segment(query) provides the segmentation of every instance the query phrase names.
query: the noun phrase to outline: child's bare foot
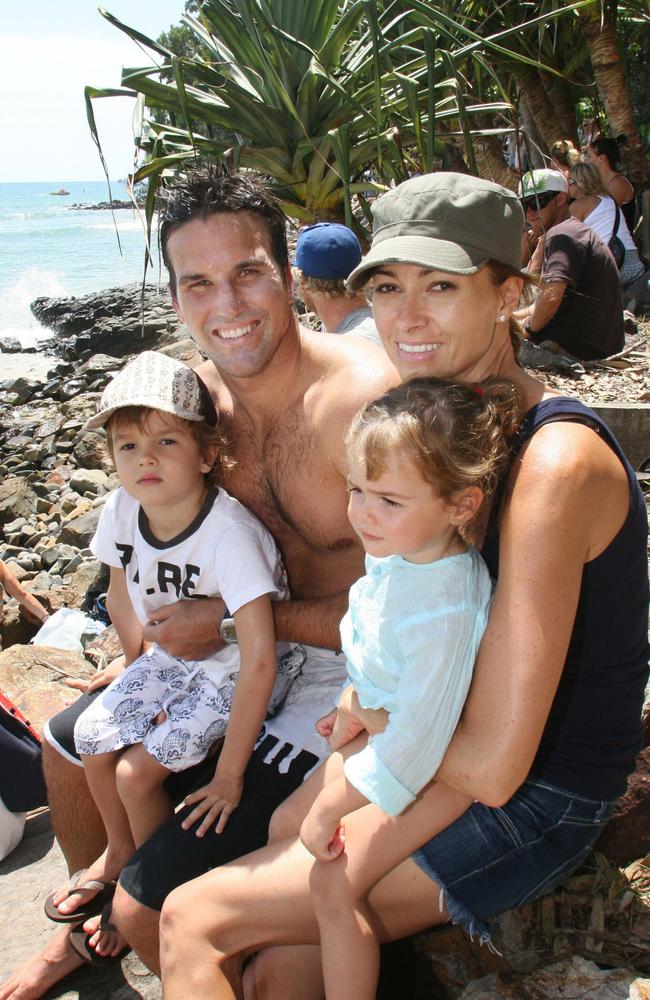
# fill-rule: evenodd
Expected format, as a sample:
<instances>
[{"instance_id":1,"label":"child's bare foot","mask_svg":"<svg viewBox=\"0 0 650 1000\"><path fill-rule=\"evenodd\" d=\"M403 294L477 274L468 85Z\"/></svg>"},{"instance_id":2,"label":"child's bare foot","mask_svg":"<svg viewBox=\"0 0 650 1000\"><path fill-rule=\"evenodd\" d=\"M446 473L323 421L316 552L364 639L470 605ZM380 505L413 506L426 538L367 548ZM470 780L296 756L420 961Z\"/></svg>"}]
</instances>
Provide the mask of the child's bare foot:
<instances>
[{"instance_id":1,"label":"child's bare foot","mask_svg":"<svg viewBox=\"0 0 650 1000\"><path fill-rule=\"evenodd\" d=\"M71 947L84 961L90 964L100 964L118 958L128 946L126 941L117 929L111 922L111 904L107 903L100 915L96 915L85 921L82 927L75 928L71 933L70 938Z\"/></svg>"},{"instance_id":2,"label":"child's bare foot","mask_svg":"<svg viewBox=\"0 0 650 1000\"><path fill-rule=\"evenodd\" d=\"M86 869L72 876L67 885L56 890L45 900L45 913L51 920L68 922L72 920L80 920L99 913L104 905L111 899L115 888L115 882L126 862L135 850L132 841L118 847L108 846L101 856Z\"/></svg>"}]
</instances>

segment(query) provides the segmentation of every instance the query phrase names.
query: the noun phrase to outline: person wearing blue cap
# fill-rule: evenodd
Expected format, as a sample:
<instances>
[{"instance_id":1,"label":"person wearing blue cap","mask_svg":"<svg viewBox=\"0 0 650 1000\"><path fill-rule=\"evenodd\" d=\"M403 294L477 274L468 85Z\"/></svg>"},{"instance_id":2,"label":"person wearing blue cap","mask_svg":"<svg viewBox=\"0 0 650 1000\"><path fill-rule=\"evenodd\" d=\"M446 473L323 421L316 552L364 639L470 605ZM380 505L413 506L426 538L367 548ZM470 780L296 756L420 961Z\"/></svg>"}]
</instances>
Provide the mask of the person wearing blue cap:
<instances>
[{"instance_id":1,"label":"person wearing blue cap","mask_svg":"<svg viewBox=\"0 0 650 1000\"><path fill-rule=\"evenodd\" d=\"M320 222L302 229L297 240L294 274L299 295L306 307L317 315L326 333L343 334L355 334L380 343L370 307L363 291L352 292L346 287L345 280L361 260L362 252L358 239L352 230L343 224Z\"/></svg>"}]
</instances>

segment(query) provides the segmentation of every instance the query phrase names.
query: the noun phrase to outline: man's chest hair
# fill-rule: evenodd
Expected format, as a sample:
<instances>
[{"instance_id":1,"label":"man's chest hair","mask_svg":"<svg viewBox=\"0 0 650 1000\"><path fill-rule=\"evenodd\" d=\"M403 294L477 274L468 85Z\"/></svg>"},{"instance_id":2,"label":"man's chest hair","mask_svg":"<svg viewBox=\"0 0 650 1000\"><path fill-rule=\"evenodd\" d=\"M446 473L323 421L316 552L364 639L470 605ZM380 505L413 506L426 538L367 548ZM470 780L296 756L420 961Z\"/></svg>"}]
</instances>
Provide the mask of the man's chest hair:
<instances>
[{"instance_id":1,"label":"man's chest hair","mask_svg":"<svg viewBox=\"0 0 650 1000\"><path fill-rule=\"evenodd\" d=\"M274 536L282 548L294 546L297 541L312 549L336 549L353 536L346 517L346 495L343 482L321 448L316 430L307 424L304 413L288 412L275 425L267 427L262 431L242 426L233 435L236 467L227 485L228 490L256 514Z\"/></svg>"}]
</instances>

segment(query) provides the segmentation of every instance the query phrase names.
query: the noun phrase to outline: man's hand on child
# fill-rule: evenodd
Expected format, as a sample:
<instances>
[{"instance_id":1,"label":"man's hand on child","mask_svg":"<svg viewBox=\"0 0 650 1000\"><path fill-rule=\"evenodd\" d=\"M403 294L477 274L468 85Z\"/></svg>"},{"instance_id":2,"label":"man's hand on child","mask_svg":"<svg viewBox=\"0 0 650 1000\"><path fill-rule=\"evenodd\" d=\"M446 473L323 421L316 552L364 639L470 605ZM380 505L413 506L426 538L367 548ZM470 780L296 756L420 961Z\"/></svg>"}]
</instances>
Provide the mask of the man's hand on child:
<instances>
[{"instance_id":1,"label":"man's hand on child","mask_svg":"<svg viewBox=\"0 0 650 1000\"><path fill-rule=\"evenodd\" d=\"M316 860L325 861L331 861L343 854L345 843L345 832L344 827L339 818L333 821L322 815L312 808L301 825L300 832L300 838L303 844Z\"/></svg>"},{"instance_id":2,"label":"man's hand on child","mask_svg":"<svg viewBox=\"0 0 650 1000\"><path fill-rule=\"evenodd\" d=\"M225 606L222 598L206 598L202 600L183 600L160 608L150 616L150 621L143 629L143 640L156 643L172 656L187 660L204 660L223 647L224 643L219 633L219 625Z\"/></svg>"},{"instance_id":3,"label":"man's hand on child","mask_svg":"<svg viewBox=\"0 0 650 1000\"><path fill-rule=\"evenodd\" d=\"M215 832L220 834L224 829L231 815L238 805L242 795L244 784L243 777L237 779L220 777L217 772L211 782L186 797L184 805L190 806L197 804L195 809L188 815L182 823L182 828L187 830L199 819L203 818L196 831L196 837L203 837L216 820Z\"/></svg>"}]
</instances>

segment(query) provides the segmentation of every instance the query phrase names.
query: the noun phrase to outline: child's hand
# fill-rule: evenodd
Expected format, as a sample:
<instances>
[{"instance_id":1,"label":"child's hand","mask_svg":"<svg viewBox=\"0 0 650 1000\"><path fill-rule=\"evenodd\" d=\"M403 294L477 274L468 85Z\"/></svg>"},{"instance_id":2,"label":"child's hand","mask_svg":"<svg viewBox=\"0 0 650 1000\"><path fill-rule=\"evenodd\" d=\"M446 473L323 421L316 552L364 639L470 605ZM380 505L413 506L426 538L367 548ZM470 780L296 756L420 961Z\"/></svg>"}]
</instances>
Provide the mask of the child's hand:
<instances>
[{"instance_id":1,"label":"child's hand","mask_svg":"<svg viewBox=\"0 0 650 1000\"><path fill-rule=\"evenodd\" d=\"M301 825L300 832L300 838L303 844L316 860L325 861L331 861L343 854L345 842L345 830L339 819L332 821L321 815L313 807Z\"/></svg>"},{"instance_id":2,"label":"child's hand","mask_svg":"<svg viewBox=\"0 0 650 1000\"><path fill-rule=\"evenodd\" d=\"M124 671L125 667L124 662L125 656L121 655L112 660L108 666L103 669L97 671L93 677L89 680L85 680L72 678L65 680L66 685L86 693L90 693L109 684Z\"/></svg>"},{"instance_id":3,"label":"child's hand","mask_svg":"<svg viewBox=\"0 0 650 1000\"><path fill-rule=\"evenodd\" d=\"M364 728L357 720L338 709L333 709L330 713L318 720L316 724L317 732L327 740L332 751L338 750L357 736Z\"/></svg>"},{"instance_id":4,"label":"child's hand","mask_svg":"<svg viewBox=\"0 0 650 1000\"><path fill-rule=\"evenodd\" d=\"M182 823L182 828L188 830L199 818L204 817L196 831L196 837L203 837L215 820L218 820L215 829L216 833L220 833L224 830L229 818L239 803L243 790L244 782L242 777L236 779L221 777L218 770L211 782L186 797L184 804L189 806L198 803L197 807L190 813Z\"/></svg>"}]
</instances>

